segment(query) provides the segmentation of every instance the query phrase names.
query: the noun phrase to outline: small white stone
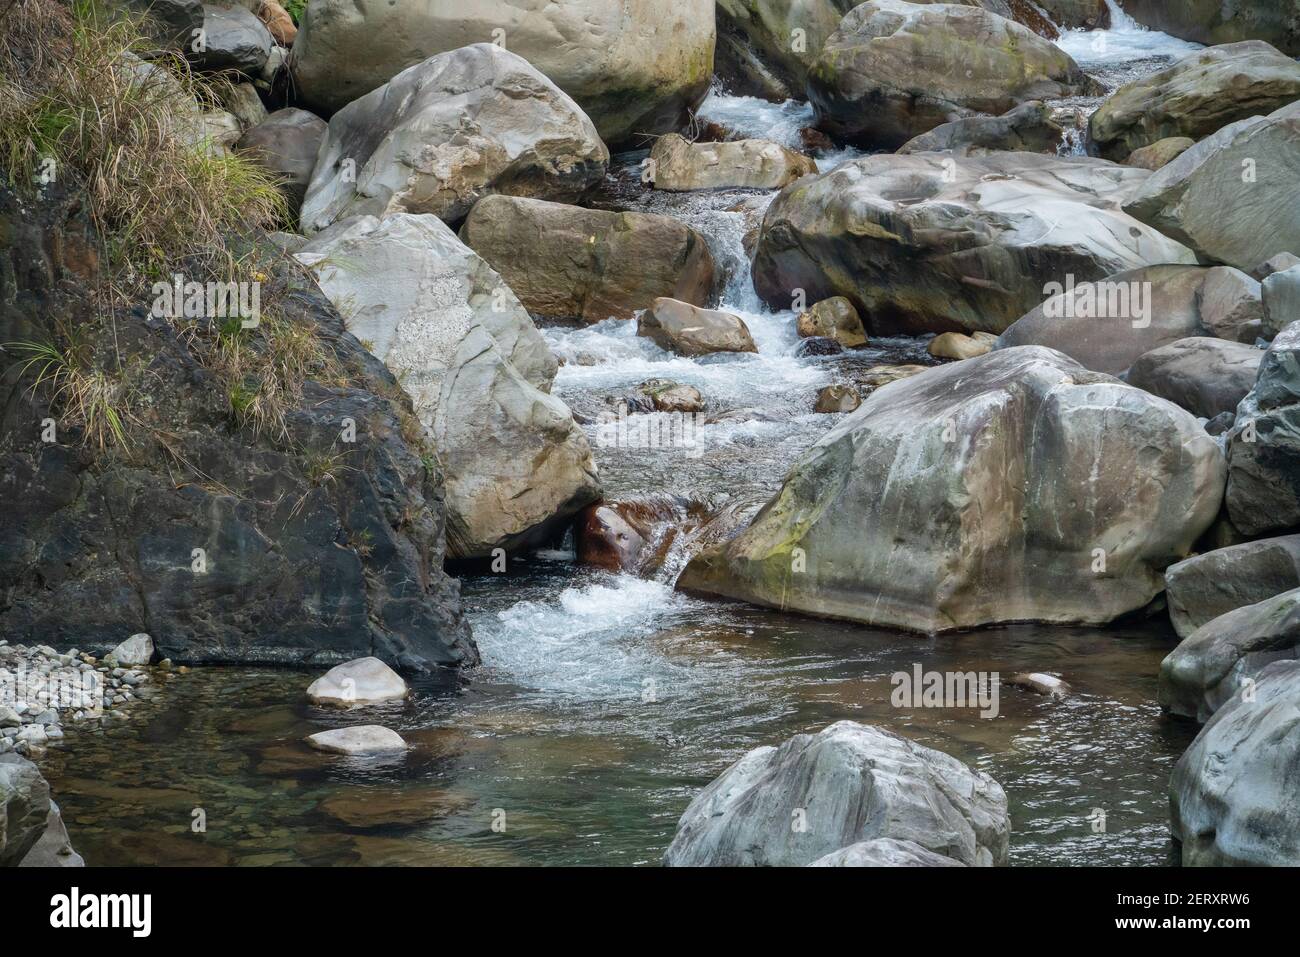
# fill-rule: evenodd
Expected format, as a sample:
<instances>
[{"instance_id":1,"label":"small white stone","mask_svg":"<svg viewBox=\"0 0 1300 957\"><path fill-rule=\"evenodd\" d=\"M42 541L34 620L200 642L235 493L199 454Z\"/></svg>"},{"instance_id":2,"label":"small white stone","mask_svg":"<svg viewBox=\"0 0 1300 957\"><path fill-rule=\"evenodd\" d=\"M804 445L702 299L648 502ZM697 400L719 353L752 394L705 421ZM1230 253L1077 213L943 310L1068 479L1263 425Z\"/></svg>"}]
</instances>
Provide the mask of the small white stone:
<instances>
[{"instance_id":1,"label":"small white stone","mask_svg":"<svg viewBox=\"0 0 1300 957\"><path fill-rule=\"evenodd\" d=\"M337 729L333 729L311 735L305 739L310 746L318 750L334 753L348 755L402 752L407 748L405 741L395 732L390 729L375 725L368 725Z\"/></svg>"},{"instance_id":2,"label":"small white stone","mask_svg":"<svg viewBox=\"0 0 1300 957\"><path fill-rule=\"evenodd\" d=\"M360 706L405 699L409 692L405 681L385 663L374 657L367 657L338 665L312 683L307 690L308 698L317 704L345 707Z\"/></svg>"}]
</instances>

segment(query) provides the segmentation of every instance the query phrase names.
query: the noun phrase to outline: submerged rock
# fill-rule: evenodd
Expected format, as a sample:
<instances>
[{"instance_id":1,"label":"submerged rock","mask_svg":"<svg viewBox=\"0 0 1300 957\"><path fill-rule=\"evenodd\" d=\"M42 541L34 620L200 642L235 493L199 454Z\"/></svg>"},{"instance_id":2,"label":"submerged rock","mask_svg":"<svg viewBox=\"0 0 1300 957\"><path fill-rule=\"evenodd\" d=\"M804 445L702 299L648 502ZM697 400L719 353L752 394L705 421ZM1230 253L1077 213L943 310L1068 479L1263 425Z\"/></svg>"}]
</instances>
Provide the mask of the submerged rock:
<instances>
[{"instance_id":1,"label":"submerged rock","mask_svg":"<svg viewBox=\"0 0 1300 957\"><path fill-rule=\"evenodd\" d=\"M680 587L810 614L931 633L1022 620L1101 624L1143 607L1164 589L1163 569L1186 555L1220 510L1225 468L1221 451L1195 418L1172 404L1080 366L1054 350L1023 346L932 369L877 391L798 460L777 495L742 533L691 561L679 582Z\"/></svg>"},{"instance_id":2,"label":"submerged rock","mask_svg":"<svg viewBox=\"0 0 1300 957\"><path fill-rule=\"evenodd\" d=\"M591 324L612 317L628 319L661 296L704 307L711 302L715 281L715 264L703 236L679 221L664 215L586 209L557 203L498 196L477 203L461 230L461 238L500 273L530 312L545 317L578 318Z\"/></svg>"},{"instance_id":3,"label":"submerged rock","mask_svg":"<svg viewBox=\"0 0 1300 957\"><path fill-rule=\"evenodd\" d=\"M823 175L806 177L781 192L767 209L751 270L757 292L773 308L788 309L794 289L803 289L810 301L841 295L851 300L874 335L976 330L999 333L1044 301L1051 283L1088 282L1152 263L1193 263L1192 252L1121 212L1117 206L1154 173L1091 159L1068 159L1025 153L1000 153L976 158L923 153L907 155L876 155L846 163Z\"/></svg>"},{"instance_id":4,"label":"submerged rock","mask_svg":"<svg viewBox=\"0 0 1300 957\"><path fill-rule=\"evenodd\" d=\"M1206 623L1232 610L1259 602L1300 586L1300 534L1240 543L1195 556L1170 566L1165 572L1170 619L1180 637L1186 638Z\"/></svg>"},{"instance_id":5,"label":"submerged rock","mask_svg":"<svg viewBox=\"0 0 1300 957\"><path fill-rule=\"evenodd\" d=\"M1204 722L1249 682L1254 682L1266 665L1276 660L1300 658L1300 587L1252 604L1237 608L1209 621L1181 642L1161 664L1158 701L1169 712Z\"/></svg>"},{"instance_id":6,"label":"submerged rock","mask_svg":"<svg viewBox=\"0 0 1300 957\"><path fill-rule=\"evenodd\" d=\"M407 749L407 745L400 735L390 729L375 724L323 731L308 736L305 740L314 749L330 753L353 756L400 753Z\"/></svg>"},{"instance_id":7,"label":"submerged rock","mask_svg":"<svg viewBox=\"0 0 1300 957\"><path fill-rule=\"evenodd\" d=\"M1212 47L1192 53L1163 70L1123 86L1104 101L1092 115L1089 126L1090 137L1104 155L1118 159L1170 137L1185 137L1197 141L1236 121L1272 111L1300 98L1300 64L1263 41L1254 40Z\"/></svg>"},{"instance_id":8,"label":"submerged rock","mask_svg":"<svg viewBox=\"0 0 1300 957\"><path fill-rule=\"evenodd\" d=\"M760 747L745 755L696 796L682 816L675 836L663 859L667 866L802 866L866 841L887 837L916 844L927 851L974 867L1005 864L1010 830L1005 793L994 779L943 753L919 745L888 731L842 720L815 734L799 734L777 747Z\"/></svg>"},{"instance_id":9,"label":"submerged rock","mask_svg":"<svg viewBox=\"0 0 1300 957\"><path fill-rule=\"evenodd\" d=\"M308 687L307 696L313 703L347 708L364 706L405 699L410 694L406 682L398 674L377 658L367 657L348 662L334 667Z\"/></svg>"},{"instance_id":10,"label":"submerged rock","mask_svg":"<svg viewBox=\"0 0 1300 957\"><path fill-rule=\"evenodd\" d=\"M567 201L575 199L604 177L610 153L579 106L521 57L491 43L479 43L418 62L333 115L302 206L301 227L309 234L354 215L384 216L395 212L430 213L450 222L460 221L481 197L497 193Z\"/></svg>"},{"instance_id":11,"label":"submerged rock","mask_svg":"<svg viewBox=\"0 0 1300 957\"><path fill-rule=\"evenodd\" d=\"M1295 800L1295 783L1300 774L1300 661L1272 663L1261 672L1249 700L1238 694L1216 712L1175 766L1170 785L1171 834L1180 847L1182 866L1300 866L1300 803Z\"/></svg>"}]
</instances>

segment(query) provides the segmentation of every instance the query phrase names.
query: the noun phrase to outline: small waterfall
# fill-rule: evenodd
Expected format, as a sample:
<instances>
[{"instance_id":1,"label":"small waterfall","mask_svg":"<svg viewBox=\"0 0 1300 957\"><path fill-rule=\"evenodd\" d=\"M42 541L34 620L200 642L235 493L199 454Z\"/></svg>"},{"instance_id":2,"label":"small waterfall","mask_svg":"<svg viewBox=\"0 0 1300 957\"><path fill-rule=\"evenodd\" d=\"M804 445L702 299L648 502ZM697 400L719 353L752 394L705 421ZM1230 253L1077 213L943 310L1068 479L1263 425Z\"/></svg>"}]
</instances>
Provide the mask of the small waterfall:
<instances>
[{"instance_id":1,"label":"small waterfall","mask_svg":"<svg viewBox=\"0 0 1300 957\"><path fill-rule=\"evenodd\" d=\"M1110 29L1115 32L1142 32L1148 29L1140 24L1124 11L1117 0L1104 0L1110 14Z\"/></svg>"}]
</instances>

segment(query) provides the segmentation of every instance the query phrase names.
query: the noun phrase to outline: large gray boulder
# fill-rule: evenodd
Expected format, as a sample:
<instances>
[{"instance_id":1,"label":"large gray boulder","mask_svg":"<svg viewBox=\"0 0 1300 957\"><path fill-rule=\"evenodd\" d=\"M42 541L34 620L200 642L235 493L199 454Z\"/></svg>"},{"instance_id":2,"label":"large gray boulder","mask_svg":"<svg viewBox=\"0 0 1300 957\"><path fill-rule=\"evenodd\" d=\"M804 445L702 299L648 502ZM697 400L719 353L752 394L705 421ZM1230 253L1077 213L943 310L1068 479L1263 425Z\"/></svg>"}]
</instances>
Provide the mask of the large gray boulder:
<instances>
[{"instance_id":1,"label":"large gray boulder","mask_svg":"<svg viewBox=\"0 0 1300 957\"><path fill-rule=\"evenodd\" d=\"M1215 337L1252 344L1264 334L1264 309L1261 283L1241 270L1228 266L1210 268L1197 293L1197 308L1202 325Z\"/></svg>"},{"instance_id":2,"label":"large gray boulder","mask_svg":"<svg viewBox=\"0 0 1300 957\"><path fill-rule=\"evenodd\" d=\"M995 349L1037 344L1056 349L1093 371L1119 376L1146 352L1189 337L1205 336L1209 331L1202 322L1197 296L1210 271L1203 267L1184 265L1157 265L1117 273L1097 281L1079 283L1044 300L1002 332Z\"/></svg>"},{"instance_id":3,"label":"large gray boulder","mask_svg":"<svg viewBox=\"0 0 1300 957\"><path fill-rule=\"evenodd\" d=\"M1201 418L1212 418L1224 412L1235 412L1239 403L1253 388L1264 353L1255 346L1208 337L1193 337L1175 341L1144 354L1133 363L1125 378L1132 385L1171 401Z\"/></svg>"},{"instance_id":4,"label":"large gray boulder","mask_svg":"<svg viewBox=\"0 0 1300 957\"><path fill-rule=\"evenodd\" d=\"M706 93L712 72L715 36L713 0L567 0L561 3L521 3L516 0L391 0L381 5L355 0L311 0L294 45L294 76L305 102L326 113L337 110L430 56L478 43L499 43L528 61L576 101L596 123L604 140L616 144L641 134L654 134L677 129Z\"/></svg>"},{"instance_id":5,"label":"large gray boulder","mask_svg":"<svg viewBox=\"0 0 1300 957\"><path fill-rule=\"evenodd\" d=\"M993 151L1023 151L1055 154L1062 141L1063 127L1053 118L1051 109L1042 101L1031 101L1020 105L999 116L980 115L962 118L942 124L904 143L896 152L903 153L934 151L950 151L965 155L987 153Z\"/></svg>"},{"instance_id":6,"label":"large gray boulder","mask_svg":"<svg viewBox=\"0 0 1300 957\"><path fill-rule=\"evenodd\" d=\"M662 296L701 306L710 305L716 281L715 264L703 236L675 218L656 214L594 210L538 200L494 196L477 203L461 230L461 238L501 274L531 313L545 317L574 318L593 323L612 317L628 319Z\"/></svg>"},{"instance_id":7,"label":"large gray boulder","mask_svg":"<svg viewBox=\"0 0 1300 957\"><path fill-rule=\"evenodd\" d=\"M1235 121L1204 139L1150 176L1123 206L1127 213L1193 249L1204 261L1222 263L1248 271L1278 253L1300 251L1300 218L1294 211L1300 207L1300 100L1266 115Z\"/></svg>"},{"instance_id":8,"label":"large gray boulder","mask_svg":"<svg viewBox=\"0 0 1300 957\"><path fill-rule=\"evenodd\" d=\"M1170 619L1179 636L1185 638L1210 621L1235 609L1254 604L1300 586L1300 534L1241 543L1188 558L1169 567L1165 573Z\"/></svg>"},{"instance_id":9,"label":"large gray boulder","mask_svg":"<svg viewBox=\"0 0 1300 957\"><path fill-rule=\"evenodd\" d=\"M310 112L294 108L285 108L274 112L260 123L245 132L236 144L237 150L253 158L261 165L281 178L281 186L293 215L297 215L301 207L316 164L317 155L328 128L324 121Z\"/></svg>"},{"instance_id":10,"label":"large gray boulder","mask_svg":"<svg viewBox=\"0 0 1300 957\"><path fill-rule=\"evenodd\" d=\"M797 461L777 494L742 533L694 558L679 580L679 587L822 616L931 633L1010 621L1102 624L1142 607L1163 591L1163 569L1185 556L1220 511L1225 469L1221 451L1195 418L1171 403L1084 368L1055 350L1021 346L930 369L878 389Z\"/></svg>"},{"instance_id":11,"label":"large gray boulder","mask_svg":"<svg viewBox=\"0 0 1300 957\"><path fill-rule=\"evenodd\" d=\"M1171 834L1181 845L1181 861L1184 866L1300 866L1300 802L1295 800L1296 781L1300 778L1300 662L1286 661L1270 664L1259 675L1250 695L1238 695L1218 709L1177 764L1170 783Z\"/></svg>"},{"instance_id":12,"label":"large gray boulder","mask_svg":"<svg viewBox=\"0 0 1300 957\"><path fill-rule=\"evenodd\" d=\"M815 734L799 734L777 747L761 747L746 754L695 797L683 815L663 861L669 866L803 866L859 843L882 837L911 842L930 852L969 865L987 866L1005 864L1010 830L1005 793L994 779L943 753L919 745L888 731L842 720Z\"/></svg>"},{"instance_id":13,"label":"large gray boulder","mask_svg":"<svg viewBox=\"0 0 1300 957\"><path fill-rule=\"evenodd\" d=\"M1300 321L1279 332L1264 355L1255 387L1240 404L1228 441L1229 472L1226 505L1232 522L1244 535L1253 536L1300 527Z\"/></svg>"},{"instance_id":14,"label":"large gray boulder","mask_svg":"<svg viewBox=\"0 0 1300 957\"><path fill-rule=\"evenodd\" d=\"M1273 338L1289 324L1300 320L1300 264L1268 275L1261 284L1262 320L1262 334L1268 338Z\"/></svg>"},{"instance_id":15,"label":"large gray boulder","mask_svg":"<svg viewBox=\"0 0 1300 957\"><path fill-rule=\"evenodd\" d=\"M0 754L0 867L18 865L37 843L45 832L50 809L50 797L49 786L34 764L22 757L12 753Z\"/></svg>"},{"instance_id":16,"label":"large gray boulder","mask_svg":"<svg viewBox=\"0 0 1300 957\"><path fill-rule=\"evenodd\" d=\"M201 69L212 72L234 70L252 79L258 78L270 54L274 41L265 26L252 12L240 5L223 6L205 5L202 32L203 50L196 50L193 45L197 37L185 48Z\"/></svg>"},{"instance_id":17,"label":"large gray boulder","mask_svg":"<svg viewBox=\"0 0 1300 957\"><path fill-rule=\"evenodd\" d=\"M1043 301L1052 283L1092 281L1153 263L1194 263L1192 252L1120 211L1119 205L1154 173L1094 159L1069 159L1026 153L998 153L977 157L924 153L908 155L876 155L846 163L828 173L804 178L782 191L767 209L751 270L757 291L773 308L788 309L799 288L810 302L840 294L852 301L873 334L975 331L999 333Z\"/></svg>"},{"instance_id":18,"label":"large gray boulder","mask_svg":"<svg viewBox=\"0 0 1300 957\"><path fill-rule=\"evenodd\" d=\"M1233 610L1208 622L1182 641L1161 664L1158 698L1163 708L1175 714L1205 722L1225 703L1240 691L1247 681L1254 681L1265 666L1275 661L1300 657L1300 587Z\"/></svg>"},{"instance_id":19,"label":"large gray boulder","mask_svg":"<svg viewBox=\"0 0 1300 957\"><path fill-rule=\"evenodd\" d=\"M428 58L333 114L303 205L300 222L308 235L353 214L383 216L393 212L431 213L449 221L460 221L481 197L495 193L572 201L605 176L609 153L590 121L576 103L524 59L493 44L480 43Z\"/></svg>"},{"instance_id":20,"label":"large gray boulder","mask_svg":"<svg viewBox=\"0 0 1300 957\"><path fill-rule=\"evenodd\" d=\"M1248 3L1228 3L1221 0L1124 0L1123 9L1139 23L1179 38L1205 44L1223 44L1250 39L1265 40L1290 56L1300 56L1300 7L1292 0L1252 0Z\"/></svg>"},{"instance_id":21,"label":"large gray boulder","mask_svg":"<svg viewBox=\"0 0 1300 957\"><path fill-rule=\"evenodd\" d=\"M1104 155L1120 160L1135 150L1169 137L1188 137L1196 141L1236 121L1271 112L1300 98L1300 64L1263 41L1255 40L1213 47L1192 53L1163 70L1123 86L1103 102L1089 120L1090 137Z\"/></svg>"},{"instance_id":22,"label":"large gray boulder","mask_svg":"<svg viewBox=\"0 0 1300 957\"><path fill-rule=\"evenodd\" d=\"M1088 94L1097 88L1067 53L1026 27L979 7L945 3L909 3L902 0L871 0L848 12L809 71L808 96L817 113L819 127L834 135L875 148L893 149L941 124L973 114L1000 115L1026 101Z\"/></svg>"},{"instance_id":23,"label":"large gray boulder","mask_svg":"<svg viewBox=\"0 0 1300 957\"><path fill-rule=\"evenodd\" d=\"M200 0L124 0L124 5L136 12L146 16L144 24L146 34L161 45L175 51L188 50L195 37L195 32L204 27L204 6Z\"/></svg>"},{"instance_id":24,"label":"large gray boulder","mask_svg":"<svg viewBox=\"0 0 1300 957\"><path fill-rule=\"evenodd\" d=\"M435 216L398 213L381 220L357 216L324 231L298 251L297 258L312 269L321 288L343 315L347 328L398 376L423 424L431 430L446 479L448 553L455 557L487 556L496 548L522 550L549 536L556 526L599 495L589 444L564 403L548 394L559 364L507 283Z\"/></svg>"}]
</instances>

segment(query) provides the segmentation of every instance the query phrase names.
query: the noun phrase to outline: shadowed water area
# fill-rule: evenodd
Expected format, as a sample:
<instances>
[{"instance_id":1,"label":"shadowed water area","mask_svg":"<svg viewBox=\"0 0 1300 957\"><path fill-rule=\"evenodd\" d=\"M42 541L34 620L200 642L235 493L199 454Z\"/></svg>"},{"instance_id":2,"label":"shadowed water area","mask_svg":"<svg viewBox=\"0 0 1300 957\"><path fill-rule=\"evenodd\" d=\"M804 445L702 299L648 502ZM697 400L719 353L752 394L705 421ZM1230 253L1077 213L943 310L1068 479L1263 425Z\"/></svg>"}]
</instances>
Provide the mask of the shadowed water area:
<instances>
[{"instance_id":1,"label":"shadowed water area","mask_svg":"<svg viewBox=\"0 0 1300 957\"><path fill-rule=\"evenodd\" d=\"M1158 665L1176 641L1162 617L1103 630L1023 625L931 638L816 620L679 594L671 581L689 555L683 550L653 580L580 567L568 545L513 563L505 575L473 574L462 578L464 599L485 665L451 684L421 686L404 704L344 713L309 705L303 693L313 674L246 668L205 668L172 679L158 697L135 706L129 718L95 731L73 726L42 762L77 848L89 864L572 864L653 865L659 862L683 810L698 790L748 750L847 718L884 727L951 754L998 779L1011 802L1011 864L1158 864L1169 856L1167 785L1172 768L1196 728L1164 717L1155 702ZM743 189L689 194L655 193L639 183L641 153L617 157L592 206L671 214L703 233L727 278L723 307L745 318L759 353L681 359L635 336L635 321L542 328L563 364L552 390L589 423L640 382L659 377L696 386L707 402L696 448L630 449L601 444L594 423L587 426L608 499L667 492L710 503L756 505L774 492L794 459L842 417L810 412L817 390L834 382L864 385L875 365L932 364L920 339L873 340L868 348L831 357L796 357L795 311L772 311L753 294L743 242L774 194ZM1003 684L996 718L980 718L978 709L893 707L890 675L919 664L929 671L1058 673L1073 690L1060 699ZM1060 43L1110 87L1158 69L1191 47L1158 34L1122 28L1097 37L1067 33ZM798 145L798 130L812 121L810 108L713 94L700 115L742 133ZM301 738L324 728L373 722L396 729L413 747L403 757L360 760L313 753ZM817 158L823 171L858 154L841 151ZM193 830L198 808L207 830Z\"/></svg>"}]
</instances>

